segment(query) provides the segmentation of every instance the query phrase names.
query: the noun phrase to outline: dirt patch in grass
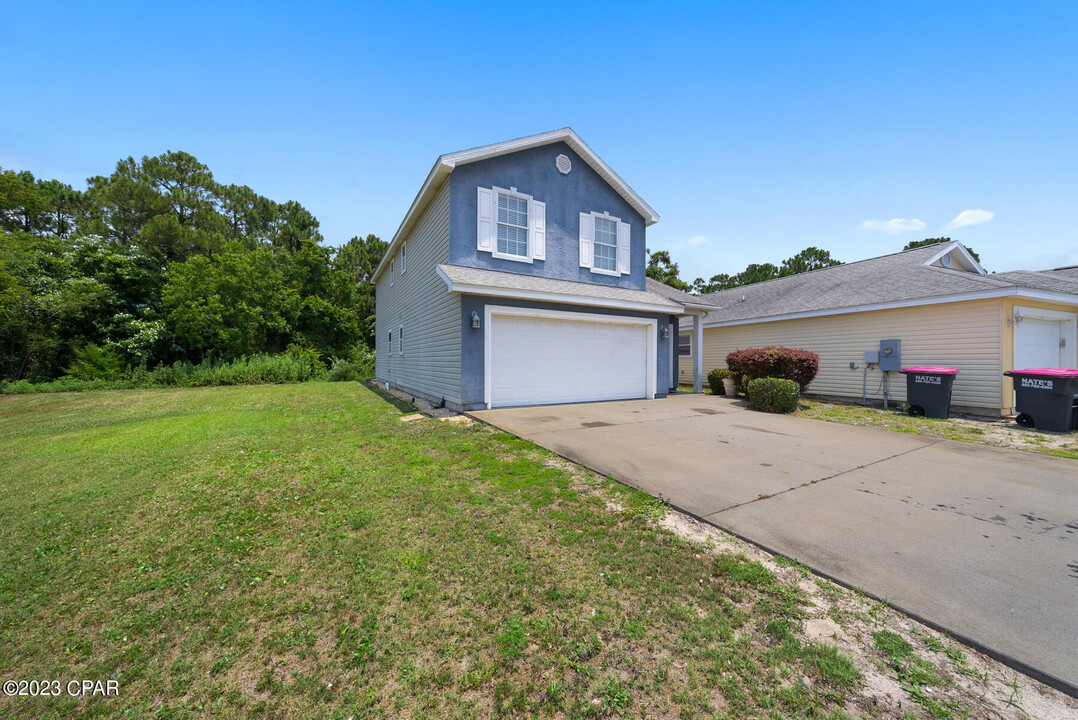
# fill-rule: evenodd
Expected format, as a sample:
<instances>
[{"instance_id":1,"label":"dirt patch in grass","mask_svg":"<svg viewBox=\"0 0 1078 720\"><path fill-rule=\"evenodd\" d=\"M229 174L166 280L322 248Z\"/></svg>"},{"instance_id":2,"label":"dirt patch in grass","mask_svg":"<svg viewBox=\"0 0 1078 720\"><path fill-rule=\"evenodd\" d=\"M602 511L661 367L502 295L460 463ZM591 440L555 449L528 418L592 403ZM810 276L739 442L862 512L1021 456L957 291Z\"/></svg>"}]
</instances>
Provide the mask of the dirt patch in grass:
<instances>
[{"instance_id":1,"label":"dirt patch in grass","mask_svg":"<svg viewBox=\"0 0 1078 720\"><path fill-rule=\"evenodd\" d=\"M900 408L885 409L848 403L802 400L797 414L802 417L854 425L884 428L906 433L936 437L976 444L1037 452L1063 457L1078 458L1078 432L1057 433L1019 427L1012 418L984 418L966 415L958 415L945 420L909 416Z\"/></svg>"}]
</instances>

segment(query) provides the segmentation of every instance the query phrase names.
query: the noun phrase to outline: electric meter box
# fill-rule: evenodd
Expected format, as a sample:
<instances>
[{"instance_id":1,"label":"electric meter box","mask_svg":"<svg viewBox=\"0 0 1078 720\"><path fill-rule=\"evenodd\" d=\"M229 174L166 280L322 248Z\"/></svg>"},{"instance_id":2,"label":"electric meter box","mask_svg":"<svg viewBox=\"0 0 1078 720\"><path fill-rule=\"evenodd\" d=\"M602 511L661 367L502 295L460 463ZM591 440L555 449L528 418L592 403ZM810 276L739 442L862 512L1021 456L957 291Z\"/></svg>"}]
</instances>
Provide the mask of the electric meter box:
<instances>
[{"instance_id":1,"label":"electric meter box","mask_svg":"<svg viewBox=\"0 0 1078 720\"><path fill-rule=\"evenodd\" d=\"M894 371L899 371L901 367L900 350L900 339L880 340L879 360L880 370L885 372Z\"/></svg>"}]
</instances>

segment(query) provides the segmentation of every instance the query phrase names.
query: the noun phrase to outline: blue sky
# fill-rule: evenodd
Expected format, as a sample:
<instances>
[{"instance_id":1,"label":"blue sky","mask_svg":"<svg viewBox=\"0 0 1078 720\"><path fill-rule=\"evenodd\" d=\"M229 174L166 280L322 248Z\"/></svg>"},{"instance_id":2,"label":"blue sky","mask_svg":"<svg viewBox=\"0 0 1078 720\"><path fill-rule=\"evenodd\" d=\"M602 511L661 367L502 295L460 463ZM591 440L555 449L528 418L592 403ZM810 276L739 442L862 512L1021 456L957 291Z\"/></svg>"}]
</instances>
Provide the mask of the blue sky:
<instances>
[{"instance_id":1,"label":"blue sky","mask_svg":"<svg viewBox=\"0 0 1078 720\"><path fill-rule=\"evenodd\" d=\"M208 164L220 182L245 184L277 201L296 199L317 214L328 243L339 244L360 233L391 237L438 154L567 126L573 127L662 217L648 232L650 250L669 249L686 279L739 270L751 262L776 262L812 244L847 262L899 250L909 240L949 234L975 248L990 271L1078 263L1078 3L653 3L437 3L48 3L8 0L0 26L0 95L0 165L85 187L85 177L112 172L118 159L184 149Z\"/></svg>"}]
</instances>

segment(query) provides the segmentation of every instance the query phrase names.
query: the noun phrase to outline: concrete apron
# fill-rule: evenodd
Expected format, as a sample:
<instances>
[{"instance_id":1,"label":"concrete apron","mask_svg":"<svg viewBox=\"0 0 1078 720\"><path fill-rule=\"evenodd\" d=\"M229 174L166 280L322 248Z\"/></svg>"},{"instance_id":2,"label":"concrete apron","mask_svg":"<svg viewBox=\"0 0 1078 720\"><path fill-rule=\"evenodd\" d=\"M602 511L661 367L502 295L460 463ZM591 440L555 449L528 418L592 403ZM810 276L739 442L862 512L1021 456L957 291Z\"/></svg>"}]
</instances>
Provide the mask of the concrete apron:
<instances>
[{"instance_id":1,"label":"concrete apron","mask_svg":"<svg viewBox=\"0 0 1078 720\"><path fill-rule=\"evenodd\" d=\"M1078 461L747 410L741 401L705 395L676 395L664 399L478 411L470 415L664 500L678 509L804 565L847 586L864 591L1043 682L1078 698Z\"/></svg>"}]
</instances>

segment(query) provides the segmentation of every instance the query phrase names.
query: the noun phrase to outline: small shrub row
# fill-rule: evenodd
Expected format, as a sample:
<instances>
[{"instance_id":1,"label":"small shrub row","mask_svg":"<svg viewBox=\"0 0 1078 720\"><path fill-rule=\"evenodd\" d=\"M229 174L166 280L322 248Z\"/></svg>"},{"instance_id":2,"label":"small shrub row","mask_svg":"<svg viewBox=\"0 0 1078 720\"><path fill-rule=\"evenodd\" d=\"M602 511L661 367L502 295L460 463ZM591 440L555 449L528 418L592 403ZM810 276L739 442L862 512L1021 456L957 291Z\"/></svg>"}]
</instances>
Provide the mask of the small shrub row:
<instances>
[{"instance_id":1,"label":"small shrub row","mask_svg":"<svg viewBox=\"0 0 1078 720\"><path fill-rule=\"evenodd\" d=\"M779 378L756 378L747 383L747 394L750 407L756 410L774 413L789 413L797 410L800 394L799 385L795 381Z\"/></svg>"},{"instance_id":2,"label":"small shrub row","mask_svg":"<svg viewBox=\"0 0 1078 720\"><path fill-rule=\"evenodd\" d=\"M762 348L751 348L744 350L735 350L727 355L727 367L740 378L741 383L747 385L751 380L759 378L780 378L795 381L802 391L812 382L819 370L819 356L814 352L798 349L771 346Z\"/></svg>"}]
</instances>

